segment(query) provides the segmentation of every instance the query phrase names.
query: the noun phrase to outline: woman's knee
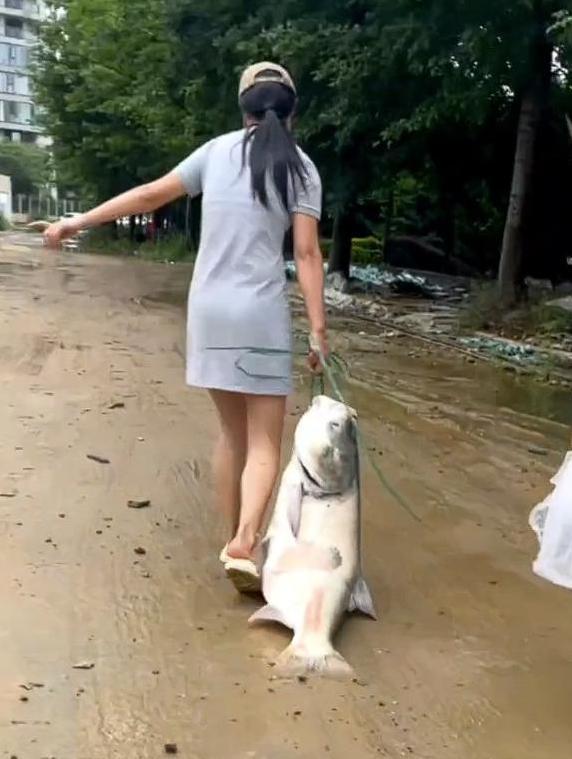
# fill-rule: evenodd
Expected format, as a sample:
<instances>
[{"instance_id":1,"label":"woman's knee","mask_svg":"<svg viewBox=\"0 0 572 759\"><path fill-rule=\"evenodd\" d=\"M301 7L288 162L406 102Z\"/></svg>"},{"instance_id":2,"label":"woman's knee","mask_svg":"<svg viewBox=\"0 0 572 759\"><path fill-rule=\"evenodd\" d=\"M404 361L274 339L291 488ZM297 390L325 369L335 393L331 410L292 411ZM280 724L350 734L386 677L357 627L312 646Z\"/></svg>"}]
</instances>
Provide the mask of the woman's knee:
<instances>
[{"instance_id":1,"label":"woman's knee","mask_svg":"<svg viewBox=\"0 0 572 759\"><path fill-rule=\"evenodd\" d=\"M281 442L283 430L285 411L285 399L281 397L253 396L248 396L246 400L246 408L248 443L249 448L265 449L280 453Z\"/></svg>"},{"instance_id":2,"label":"woman's knee","mask_svg":"<svg viewBox=\"0 0 572 759\"><path fill-rule=\"evenodd\" d=\"M247 431L247 423L246 408L244 397L240 394L211 390L210 394L218 413L220 428L220 434L219 443L230 446L234 448L238 447L242 448L246 445Z\"/></svg>"}]
</instances>

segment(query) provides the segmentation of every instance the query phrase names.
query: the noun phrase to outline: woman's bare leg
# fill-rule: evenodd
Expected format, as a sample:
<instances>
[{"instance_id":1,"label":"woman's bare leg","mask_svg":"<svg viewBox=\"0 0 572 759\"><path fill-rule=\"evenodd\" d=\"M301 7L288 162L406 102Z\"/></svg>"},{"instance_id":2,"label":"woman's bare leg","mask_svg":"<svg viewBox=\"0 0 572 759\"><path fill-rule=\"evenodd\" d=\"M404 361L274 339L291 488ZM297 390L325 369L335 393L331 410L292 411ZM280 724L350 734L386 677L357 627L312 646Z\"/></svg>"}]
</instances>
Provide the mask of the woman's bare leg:
<instances>
[{"instance_id":1,"label":"woman's bare leg","mask_svg":"<svg viewBox=\"0 0 572 759\"><path fill-rule=\"evenodd\" d=\"M279 396L267 396L245 395L246 413L247 444L246 461L242 476L240 517L236 535L229 545L228 554L235 558L252 558L253 551L272 493L279 471L281 442L284 422L286 398Z\"/></svg>"},{"instance_id":2,"label":"woman's bare leg","mask_svg":"<svg viewBox=\"0 0 572 759\"><path fill-rule=\"evenodd\" d=\"M239 524L241 479L245 463L247 436L247 421L245 397L243 394L217 390L209 390L210 394L218 412L220 423L220 432L213 455L213 471L217 503L227 523L229 539L235 536Z\"/></svg>"}]
</instances>

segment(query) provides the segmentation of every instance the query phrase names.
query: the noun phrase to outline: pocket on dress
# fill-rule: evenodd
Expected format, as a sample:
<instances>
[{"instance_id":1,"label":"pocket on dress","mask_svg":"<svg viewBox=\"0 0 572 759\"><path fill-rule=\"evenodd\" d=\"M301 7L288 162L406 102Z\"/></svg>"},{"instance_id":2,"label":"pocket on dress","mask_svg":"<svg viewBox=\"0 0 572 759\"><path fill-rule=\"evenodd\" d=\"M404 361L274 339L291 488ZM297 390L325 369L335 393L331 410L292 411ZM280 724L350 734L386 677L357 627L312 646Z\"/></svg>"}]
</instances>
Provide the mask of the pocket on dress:
<instances>
[{"instance_id":1,"label":"pocket on dress","mask_svg":"<svg viewBox=\"0 0 572 759\"><path fill-rule=\"evenodd\" d=\"M253 349L244 352L239 355L235 362L236 368L248 376L263 379L288 379L291 372L291 355L290 351L257 349Z\"/></svg>"}]
</instances>

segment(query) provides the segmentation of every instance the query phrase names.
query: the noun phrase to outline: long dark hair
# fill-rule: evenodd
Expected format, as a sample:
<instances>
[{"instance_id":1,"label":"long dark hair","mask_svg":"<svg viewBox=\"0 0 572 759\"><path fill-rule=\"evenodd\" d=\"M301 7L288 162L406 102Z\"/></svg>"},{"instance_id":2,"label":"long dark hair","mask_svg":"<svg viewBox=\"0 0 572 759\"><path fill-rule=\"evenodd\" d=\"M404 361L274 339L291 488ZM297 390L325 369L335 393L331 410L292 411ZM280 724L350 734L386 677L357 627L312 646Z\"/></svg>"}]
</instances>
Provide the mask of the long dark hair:
<instances>
[{"instance_id":1,"label":"long dark hair","mask_svg":"<svg viewBox=\"0 0 572 759\"><path fill-rule=\"evenodd\" d=\"M296 96L294 91L282 84L271 82L261 82L248 89L240 98L240 105L244 114L255 123L246 131L242 147L243 165L246 166L247 148L250 143L249 165L251 174L251 184L253 197L261 202L264 207L268 207L267 174L271 172L278 195L285 209L289 208L290 202L296 200L297 189L300 184L305 187L307 171L286 121L293 114L296 103Z\"/></svg>"}]
</instances>

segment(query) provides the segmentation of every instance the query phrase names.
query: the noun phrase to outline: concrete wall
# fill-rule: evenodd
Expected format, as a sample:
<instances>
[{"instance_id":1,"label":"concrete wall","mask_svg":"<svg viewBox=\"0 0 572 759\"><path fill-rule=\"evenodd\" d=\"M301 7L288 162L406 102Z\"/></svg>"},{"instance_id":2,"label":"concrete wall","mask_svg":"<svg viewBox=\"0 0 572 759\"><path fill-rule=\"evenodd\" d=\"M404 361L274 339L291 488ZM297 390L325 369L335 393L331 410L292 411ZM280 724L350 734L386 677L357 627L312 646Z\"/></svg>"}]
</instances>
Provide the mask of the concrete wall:
<instances>
[{"instance_id":1,"label":"concrete wall","mask_svg":"<svg viewBox=\"0 0 572 759\"><path fill-rule=\"evenodd\" d=\"M12 222L12 187L11 178L8 176L0 174L0 212L3 214L7 221Z\"/></svg>"}]
</instances>

